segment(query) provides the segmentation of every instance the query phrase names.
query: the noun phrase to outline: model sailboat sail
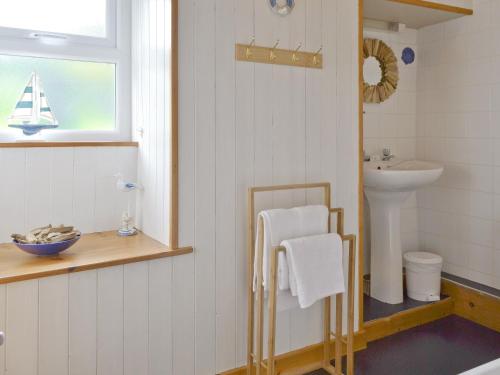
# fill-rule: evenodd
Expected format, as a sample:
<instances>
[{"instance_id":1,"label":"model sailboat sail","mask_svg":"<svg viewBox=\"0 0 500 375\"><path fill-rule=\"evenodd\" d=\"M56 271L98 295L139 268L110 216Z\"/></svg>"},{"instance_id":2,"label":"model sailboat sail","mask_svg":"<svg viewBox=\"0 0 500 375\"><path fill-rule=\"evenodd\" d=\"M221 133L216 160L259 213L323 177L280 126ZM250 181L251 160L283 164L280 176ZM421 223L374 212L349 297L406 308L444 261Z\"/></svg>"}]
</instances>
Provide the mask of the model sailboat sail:
<instances>
[{"instance_id":1,"label":"model sailboat sail","mask_svg":"<svg viewBox=\"0 0 500 375\"><path fill-rule=\"evenodd\" d=\"M50 108L39 78L37 74L33 73L30 80L16 106L13 113L8 119L8 127L22 129L25 135L33 135L44 129L52 129L58 127L58 123Z\"/></svg>"}]
</instances>

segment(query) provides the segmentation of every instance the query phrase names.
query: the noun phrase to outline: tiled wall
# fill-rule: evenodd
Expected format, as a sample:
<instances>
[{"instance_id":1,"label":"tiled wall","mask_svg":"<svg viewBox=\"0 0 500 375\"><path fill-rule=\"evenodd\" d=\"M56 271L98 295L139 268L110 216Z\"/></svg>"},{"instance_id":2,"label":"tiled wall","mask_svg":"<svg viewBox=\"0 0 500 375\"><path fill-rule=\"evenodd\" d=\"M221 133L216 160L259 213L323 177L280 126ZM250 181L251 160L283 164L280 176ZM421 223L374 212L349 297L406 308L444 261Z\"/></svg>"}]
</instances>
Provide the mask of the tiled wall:
<instances>
[{"instance_id":1,"label":"tiled wall","mask_svg":"<svg viewBox=\"0 0 500 375\"><path fill-rule=\"evenodd\" d=\"M127 193L117 192L115 173L120 172L127 178L135 180L137 167L137 149L133 147L88 147L69 148L0 148L0 174L2 182L0 186L0 242L10 241L10 233L24 233L30 229L50 223L56 225L64 223L73 225L84 233L113 230L119 227L122 210L127 207ZM132 194L131 199L133 212L135 199Z\"/></svg>"},{"instance_id":2,"label":"tiled wall","mask_svg":"<svg viewBox=\"0 0 500 375\"><path fill-rule=\"evenodd\" d=\"M416 150L417 65L417 61L409 65L405 65L400 58L405 47L411 47L418 55L417 40L417 30L407 29L401 32L394 32L365 28L363 37L368 38L380 39L390 46L399 60L399 68L400 78L397 91L386 101L380 104L364 104L364 148L366 153L370 155L382 155L382 149L388 147L397 157L406 158L415 158ZM417 203L415 193L406 202L402 211L402 231L403 251L418 251ZM370 248L369 217L369 210L365 210L365 239L365 258L364 272L369 273ZM368 203L365 199L365 204L368 208Z\"/></svg>"},{"instance_id":3,"label":"tiled wall","mask_svg":"<svg viewBox=\"0 0 500 375\"><path fill-rule=\"evenodd\" d=\"M474 4L474 15L418 30L418 38L417 151L417 156L422 159L437 161L445 165L444 175L436 184L418 193L419 223L419 236L421 248L441 254L445 258L444 271L495 287L500 288L500 42L500 0L476 0Z\"/></svg>"}]
</instances>

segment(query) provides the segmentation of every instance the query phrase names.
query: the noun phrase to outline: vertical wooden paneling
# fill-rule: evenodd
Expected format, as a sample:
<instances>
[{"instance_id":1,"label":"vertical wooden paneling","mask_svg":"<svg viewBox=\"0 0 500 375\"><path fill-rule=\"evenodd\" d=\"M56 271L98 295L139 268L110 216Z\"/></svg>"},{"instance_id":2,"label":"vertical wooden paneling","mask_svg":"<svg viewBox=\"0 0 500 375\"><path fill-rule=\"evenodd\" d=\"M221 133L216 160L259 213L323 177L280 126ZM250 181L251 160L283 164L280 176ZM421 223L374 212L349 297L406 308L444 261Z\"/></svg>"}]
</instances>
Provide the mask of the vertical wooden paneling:
<instances>
[{"instance_id":1,"label":"vertical wooden paneling","mask_svg":"<svg viewBox=\"0 0 500 375\"><path fill-rule=\"evenodd\" d=\"M170 121L170 76L168 72L171 66L170 59L171 55L169 34L171 1L166 0L162 1L142 0L134 2L133 23L134 33L132 53L133 65L133 84L138 95L133 101L133 110L134 128L139 131L138 140L140 144L138 156L138 173L144 188L138 202L139 227L147 234L164 243L168 243L169 181L168 173L170 162L170 155L168 147L170 143L169 133Z\"/></svg>"},{"instance_id":2,"label":"vertical wooden paneling","mask_svg":"<svg viewBox=\"0 0 500 375\"><path fill-rule=\"evenodd\" d=\"M97 272L97 375L124 375L124 291L123 287L124 281L124 275L123 266L117 266L115 267L99 269Z\"/></svg>"},{"instance_id":3,"label":"vertical wooden paneling","mask_svg":"<svg viewBox=\"0 0 500 375\"><path fill-rule=\"evenodd\" d=\"M25 182L26 164L26 151L23 149L16 149L4 149L0 150L0 175L3 181L9 181L0 185L0 212L8 212L9 215L3 219L0 226L1 242L5 242L10 241L10 233L22 233L26 231L26 203L25 196L27 189Z\"/></svg>"},{"instance_id":4,"label":"vertical wooden paneling","mask_svg":"<svg viewBox=\"0 0 500 375\"><path fill-rule=\"evenodd\" d=\"M52 157L51 164L56 167L52 167L51 208L51 222L55 225L73 223L73 180L74 148L54 148L52 151Z\"/></svg>"},{"instance_id":5,"label":"vertical wooden paneling","mask_svg":"<svg viewBox=\"0 0 500 375\"><path fill-rule=\"evenodd\" d=\"M235 207L236 211L236 249L237 301L236 312L237 325L236 329L237 339L237 358L238 364L244 363L246 356L246 319L247 315L246 292L246 261L247 257L246 236L247 227L246 202L247 188L254 185L254 179L252 166L254 158L254 86L255 68L253 64L244 63L238 64L236 66L235 89L235 112L236 128L235 133L236 141L235 145L236 151L236 184L237 190ZM236 26L236 41L247 44L255 34L254 25L254 1L236 1L235 20Z\"/></svg>"},{"instance_id":6,"label":"vertical wooden paneling","mask_svg":"<svg viewBox=\"0 0 500 375\"><path fill-rule=\"evenodd\" d=\"M59 276L44 278L39 280L39 326L38 349L38 375L67 375L69 370L68 363L68 348L69 343L68 339L69 321L69 301L68 297L69 279L68 274Z\"/></svg>"},{"instance_id":7,"label":"vertical wooden paneling","mask_svg":"<svg viewBox=\"0 0 500 375\"><path fill-rule=\"evenodd\" d=\"M97 332L97 271L90 271L71 274L69 277L69 375L92 375L96 374Z\"/></svg>"},{"instance_id":8,"label":"vertical wooden paneling","mask_svg":"<svg viewBox=\"0 0 500 375\"><path fill-rule=\"evenodd\" d=\"M83 148L16 148L0 150L0 175L8 182L0 187L0 212L9 212L9 220L0 221L0 242L10 241L10 234L15 232L22 233L35 227L50 224L57 225L62 223L74 225L83 232L102 231L114 229L118 227L122 210L126 208L127 202L121 194L117 195L115 173L121 171L129 178L136 179L137 156L135 147L88 147ZM134 205L134 198L132 194L132 209Z\"/></svg>"},{"instance_id":9,"label":"vertical wooden paneling","mask_svg":"<svg viewBox=\"0 0 500 375\"><path fill-rule=\"evenodd\" d=\"M0 332L6 332L6 285L0 285ZM6 355L5 357L6 352L5 348L7 348L5 342L4 345L0 346L0 375L4 375L6 366Z\"/></svg>"},{"instance_id":10,"label":"vertical wooden paneling","mask_svg":"<svg viewBox=\"0 0 500 375\"><path fill-rule=\"evenodd\" d=\"M36 375L38 371L38 280L29 280L29 281L7 284L6 303L7 307L6 318L6 332L8 336L6 348L6 372L10 375Z\"/></svg>"},{"instance_id":11,"label":"vertical wooden paneling","mask_svg":"<svg viewBox=\"0 0 500 375\"><path fill-rule=\"evenodd\" d=\"M149 335L148 339L149 355L149 375L169 375L174 373L172 369L173 363L172 353L173 351L173 331L172 327L173 323L172 318L173 303L172 286L172 259L165 258L149 262L149 281L148 292L149 314Z\"/></svg>"},{"instance_id":12,"label":"vertical wooden paneling","mask_svg":"<svg viewBox=\"0 0 500 375\"><path fill-rule=\"evenodd\" d=\"M123 276L124 284L124 318L123 322L124 330L124 375L148 374L149 361L148 356L148 334L149 328L148 309L149 305L148 300L148 262L140 262L124 266Z\"/></svg>"},{"instance_id":13,"label":"vertical wooden paneling","mask_svg":"<svg viewBox=\"0 0 500 375\"><path fill-rule=\"evenodd\" d=\"M216 188L215 229L216 273L216 369L230 369L236 367L236 285L235 220L236 216L235 207L236 182L235 177L235 72L234 52L235 34L235 21L234 17L235 5L235 0L216 0L216 30L215 41L217 50L216 61L216 77L225 76L224 80L218 81L216 85L216 127L215 131L216 153L216 166L215 170Z\"/></svg>"},{"instance_id":14,"label":"vertical wooden paneling","mask_svg":"<svg viewBox=\"0 0 500 375\"><path fill-rule=\"evenodd\" d=\"M47 213L50 213L52 194L51 196L52 173L53 166L52 161L52 150L49 148L34 148L27 149L26 160L26 224L29 229L36 228L47 224L48 220Z\"/></svg>"},{"instance_id":15,"label":"vertical wooden paneling","mask_svg":"<svg viewBox=\"0 0 500 375\"><path fill-rule=\"evenodd\" d=\"M75 158L74 166L73 197L74 195L73 208L73 216L74 220L73 224L83 232L93 232L95 229L95 192L96 174L95 165L99 162L93 150L85 148L75 148L74 154Z\"/></svg>"},{"instance_id":16,"label":"vertical wooden paneling","mask_svg":"<svg viewBox=\"0 0 500 375\"><path fill-rule=\"evenodd\" d=\"M215 347L213 343L215 339L215 189L215 73L215 0L196 0L195 37L195 48L197 52L195 59L196 74L195 72L196 85L195 98L196 102L195 113L195 202L196 206L195 215L195 245L198 250L194 253L195 259L195 355L195 371L197 375L205 374L209 375L215 373Z\"/></svg>"},{"instance_id":17,"label":"vertical wooden paneling","mask_svg":"<svg viewBox=\"0 0 500 375\"><path fill-rule=\"evenodd\" d=\"M179 39L180 43L179 60L179 157L179 238L180 245L194 244L194 219L195 203L194 190L195 184L194 175L195 141L194 125L195 103L193 99L195 86L194 71L194 58L195 54L194 41L194 17L195 13L194 1L179 1ZM183 374L190 375L194 374L194 324L194 256L191 254L185 257L176 257L173 261L172 293L173 297L172 317L173 325L173 369L172 374Z\"/></svg>"}]
</instances>

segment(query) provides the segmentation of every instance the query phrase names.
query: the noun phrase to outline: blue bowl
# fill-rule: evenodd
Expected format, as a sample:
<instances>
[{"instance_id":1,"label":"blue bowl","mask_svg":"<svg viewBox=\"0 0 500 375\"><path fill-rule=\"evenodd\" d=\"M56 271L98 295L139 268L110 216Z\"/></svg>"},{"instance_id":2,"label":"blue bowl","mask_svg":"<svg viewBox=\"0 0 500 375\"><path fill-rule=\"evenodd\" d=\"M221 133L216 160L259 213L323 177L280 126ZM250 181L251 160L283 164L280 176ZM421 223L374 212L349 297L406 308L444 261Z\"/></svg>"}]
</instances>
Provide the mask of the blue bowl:
<instances>
[{"instance_id":1,"label":"blue bowl","mask_svg":"<svg viewBox=\"0 0 500 375\"><path fill-rule=\"evenodd\" d=\"M73 245L80 239L81 235L80 235L73 239L59 242L43 244L23 244L13 241L16 246L22 250L33 255L42 256L49 256L59 254L59 253L68 249Z\"/></svg>"}]
</instances>

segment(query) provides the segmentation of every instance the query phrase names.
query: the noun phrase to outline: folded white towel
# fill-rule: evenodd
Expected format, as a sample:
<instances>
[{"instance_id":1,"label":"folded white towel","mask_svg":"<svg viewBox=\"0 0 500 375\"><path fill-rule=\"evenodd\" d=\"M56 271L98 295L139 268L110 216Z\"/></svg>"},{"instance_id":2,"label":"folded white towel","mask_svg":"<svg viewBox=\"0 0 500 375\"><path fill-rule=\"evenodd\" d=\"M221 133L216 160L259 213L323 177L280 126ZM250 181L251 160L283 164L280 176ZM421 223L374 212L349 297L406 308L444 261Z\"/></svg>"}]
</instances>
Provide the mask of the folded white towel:
<instances>
[{"instance_id":1,"label":"folded white towel","mask_svg":"<svg viewBox=\"0 0 500 375\"><path fill-rule=\"evenodd\" d=\"M264 226L263 249L263 285L266 293L269 289L270 259L272 248L280 245L283 240L328 232L328 218L329 214L327 206L315 205L311 206L298 207L290 209L278 209L266 210L259 213L259 218L263 219ZM278 257L278 291L277 310L281 311L298 306L296 300L292 299L288 292L289 286L289 271L285 253L281 252ZM258 239L260 234L258 224L257 226L255 248L254 271L254 283L253 290L257 291L257 259Z\"/></svg>"},{"instance_id":2,"label":"folded white towel","mask_svg":"<svg viewBox=\"0 0 500 375\"><path fill-rule=\"evenodd\" d=\"M320 299L340 293L345 292L342 257L342 241L340 236L334 233L305 237L283 241L281 244L286 248L286 258L288 263L290 288L293 296L297 296L301 308L307 308Z\"/></svg>"}]
</instances>

